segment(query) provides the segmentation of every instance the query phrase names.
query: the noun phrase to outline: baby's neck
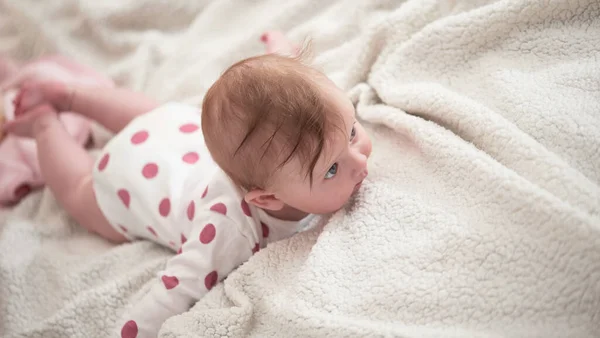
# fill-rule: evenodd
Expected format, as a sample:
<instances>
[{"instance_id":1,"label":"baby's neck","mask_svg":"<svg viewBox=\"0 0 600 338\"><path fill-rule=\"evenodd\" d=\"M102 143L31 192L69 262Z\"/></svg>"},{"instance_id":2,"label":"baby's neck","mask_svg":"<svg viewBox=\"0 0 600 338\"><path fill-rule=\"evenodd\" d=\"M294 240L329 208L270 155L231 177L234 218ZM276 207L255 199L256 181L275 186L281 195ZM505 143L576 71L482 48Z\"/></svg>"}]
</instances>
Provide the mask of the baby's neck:
<instances>
[{"instance_id":1,"label":"baby's neck","mask_svg":"<svg viewBox=\"0 0 600 338\"><path fill-rule=\"evenodd\" d=\"M273 217L281 220L290 221L299 221L308 216L308 213L299 210L291 207L286 204L282 209L278 210L269 210L263 209L266 213Z\"/></svg>"}]
</instances>

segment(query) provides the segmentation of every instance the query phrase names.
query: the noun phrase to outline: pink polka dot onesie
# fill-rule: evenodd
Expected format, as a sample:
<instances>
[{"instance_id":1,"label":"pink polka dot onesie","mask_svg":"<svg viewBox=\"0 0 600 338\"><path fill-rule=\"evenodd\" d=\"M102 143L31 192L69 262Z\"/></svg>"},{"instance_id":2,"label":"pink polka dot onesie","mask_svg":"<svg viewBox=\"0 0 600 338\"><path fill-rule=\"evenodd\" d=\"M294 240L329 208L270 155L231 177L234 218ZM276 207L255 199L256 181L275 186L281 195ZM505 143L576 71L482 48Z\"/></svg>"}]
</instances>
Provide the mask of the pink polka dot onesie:
<instances>
[{"instance_id":1,"label":"pink polka dot onesie","mask_svg":"<svg viewBox=\"0 0 600 338\"><path fill-rule=\"evenodd\" d=\"M284 221L273 218L260 209L246 203L243 199L243 193L213 161L205 145L200 126L200 115L197 108L179 103L168 103L135 119L107 144L96 164L93 175L94 188L99 207L115 229L129 239L148 239L173 249L178 254L168 261L165 270L159 273L159 280L142 300L125 313L118 327L122 337L155 337L163 322L169 317L184 312L216 284L268 243L289 237L307 226L312 217L296 222Z\"/></svg>"}]
</instances>

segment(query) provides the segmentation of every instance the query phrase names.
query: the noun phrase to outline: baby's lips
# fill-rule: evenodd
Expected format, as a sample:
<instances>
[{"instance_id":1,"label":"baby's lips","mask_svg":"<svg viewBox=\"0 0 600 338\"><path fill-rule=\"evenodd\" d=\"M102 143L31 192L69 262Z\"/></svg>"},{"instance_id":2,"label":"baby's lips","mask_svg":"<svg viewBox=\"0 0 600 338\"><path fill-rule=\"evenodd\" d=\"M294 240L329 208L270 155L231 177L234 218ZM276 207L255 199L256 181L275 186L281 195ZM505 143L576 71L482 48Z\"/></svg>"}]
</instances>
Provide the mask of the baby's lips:
<instances>
[{"instance_id":1,"label":"baby's lips","mask_svg":"<svg viewBox=\"0 0 600 338\"><path fill-rule=\"evenodd\" d=\"M19 200L21 199L30 193L32 190L30 186L26 184L22 184L16 188L13 194L14 198Z\"/></svg>"}]
</instances>

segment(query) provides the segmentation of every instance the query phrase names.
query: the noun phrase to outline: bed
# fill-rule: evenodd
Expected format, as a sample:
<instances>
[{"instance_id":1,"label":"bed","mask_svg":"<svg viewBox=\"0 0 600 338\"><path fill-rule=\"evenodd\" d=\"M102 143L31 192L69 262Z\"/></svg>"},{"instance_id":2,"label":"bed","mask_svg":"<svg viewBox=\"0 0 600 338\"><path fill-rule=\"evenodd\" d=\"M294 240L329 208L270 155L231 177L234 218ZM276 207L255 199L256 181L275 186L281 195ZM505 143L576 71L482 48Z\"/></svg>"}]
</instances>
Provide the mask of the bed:
<instances>
[{"instance_id":1,"label":"bed","mask_svg":"<svg viewBox=\"0 0 600 338\"><path fill-rule=\"evenodd\" d=\"M0 52L25 60L46 53L63 53L110 75L118 83L146 93L163 102L173 100L199 105L206 90L225 68L239 59L263 52L259 37L265 30L281 30L297 42L311 37L317 65L348 93L373 140L370 174L359 194L347 206L313 229L263 249L188 311L165 322L159 337L600 337L600 2L593 0L564 1L348 0L199 0L65 1L0 0ZM31 195L15 208L0 211L0 336L8 338L43 337L116 337L115 320L145 293L172 252L146 241L114 246L76 226L46 190ZM93 137L98 148L111 136L97 127Z\"/></svg>"}]
</instances>

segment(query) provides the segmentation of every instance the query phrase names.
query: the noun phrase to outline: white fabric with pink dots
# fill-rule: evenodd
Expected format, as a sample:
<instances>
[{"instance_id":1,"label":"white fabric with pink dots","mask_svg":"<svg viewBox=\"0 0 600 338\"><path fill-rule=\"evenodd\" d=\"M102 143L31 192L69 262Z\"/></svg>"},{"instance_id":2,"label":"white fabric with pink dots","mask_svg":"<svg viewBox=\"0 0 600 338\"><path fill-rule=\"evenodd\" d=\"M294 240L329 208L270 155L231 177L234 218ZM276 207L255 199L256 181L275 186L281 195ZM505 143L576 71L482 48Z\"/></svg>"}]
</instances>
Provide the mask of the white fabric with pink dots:
<instances>
[{"instance_id":1,"label":"white fabric with pink dots","mask_svg":"<svg viewBox=\"0 0 600 338\"><path fill-rule=\"evenodd\" d=\"M169 317L185 311L228 274L268 243L289 237L306 227L308 219L300 222L282 221L269 216L262 210L246 203L243 199L243 193L213 161L206 148L200 126L200 115L197 108L179 103L168 103L135 119L106 145L94 168L94 187L99 207L116 230L131 240L148 239L178 252L167 264L165 270L159 273L157 282L143 299L124 314L118 325L121 337L155 337L162 323Z\"/></svg>"}]
</instances>

